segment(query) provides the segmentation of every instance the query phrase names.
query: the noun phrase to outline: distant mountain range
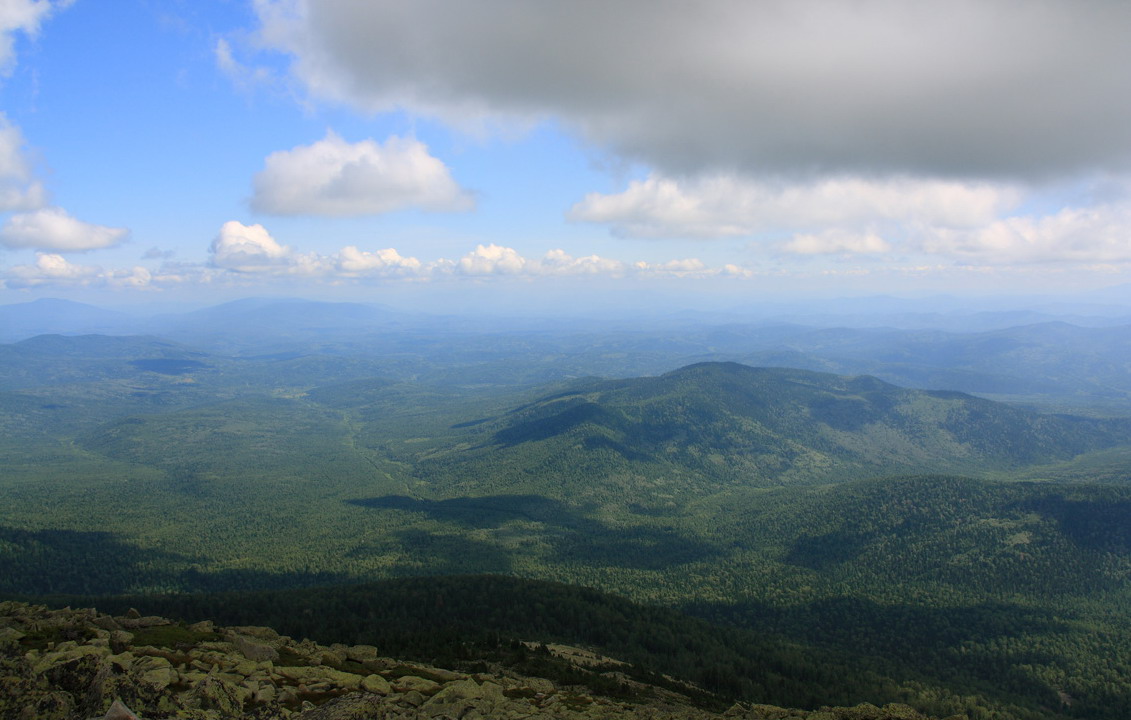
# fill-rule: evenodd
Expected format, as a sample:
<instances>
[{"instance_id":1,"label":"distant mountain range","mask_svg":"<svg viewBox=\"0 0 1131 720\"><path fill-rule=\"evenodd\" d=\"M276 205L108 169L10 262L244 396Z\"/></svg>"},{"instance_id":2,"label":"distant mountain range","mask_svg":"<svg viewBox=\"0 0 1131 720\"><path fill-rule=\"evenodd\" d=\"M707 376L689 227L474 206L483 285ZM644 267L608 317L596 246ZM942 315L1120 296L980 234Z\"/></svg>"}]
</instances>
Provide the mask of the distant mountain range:
<instances>
[{"instance_id":1,"label":"distant mountain range","mask_svg":"<svg viewBox=\"0 0 1131 720\"><path fill-rule=\"evenodd\" d=\"M998 321L1026 323L990 329L972 319L935 323L935 330L818 325L839 319L835 316L795 317L793 322L690 315L646 319L634 324L616 320L469 318L406 313L375 305L317 302L292 299L247 299L187 313L139 317L56 299L0 307L0 341L20 342L38 334L144 335L183 346L182 350L226 358L277 360L328 358L347 364L361 358L382 377L462 384L530 385L590 375L621 377L658 374L698 361L735 361L754 366L791 367L847 375L869 374L898 385L933 390L955 390L1075 412L1131 413L1131 318L1077 318L1081 324L1071 324L1042 313L997 314ZM85 351L77 344L67 353L77 360ZM88 341L92 353L100 353L98 341ZM136 360L123 350L122 361ZM24 344L18 352L34 349Z\"/></svg>"}]
</instances>

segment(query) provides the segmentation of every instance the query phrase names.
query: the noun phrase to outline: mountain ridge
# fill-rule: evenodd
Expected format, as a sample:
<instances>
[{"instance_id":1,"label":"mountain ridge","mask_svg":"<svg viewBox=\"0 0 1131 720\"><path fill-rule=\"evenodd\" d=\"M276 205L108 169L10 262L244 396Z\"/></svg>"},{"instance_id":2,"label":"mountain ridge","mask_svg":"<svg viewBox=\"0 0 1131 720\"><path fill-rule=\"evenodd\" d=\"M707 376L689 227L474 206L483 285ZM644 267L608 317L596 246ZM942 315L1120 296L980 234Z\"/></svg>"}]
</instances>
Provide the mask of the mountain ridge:
<instances>
[{"instance_id":1,"label":"mountain ridge","mask_svg":"<svg viewBox=\"0 0 1131 720\"><path fill-rule=\"evenodd\" d=\"M566 479L573 468L597 468L603 463L616 471L630 463L651 467L653 473L676 473L713 487L737 483L768 485L801 481L824 482L867 475L930 472L975 472L1067 459L1089 451L1125 444L1131 435L1131 421L1037 414L955 391L926 391L900 388L871 376L844 376L786 368L756 368L732 362L703 362L657 376L616 380L585 380L492 418L462 422L467 431L454 451L434 448L419 457L418 475L443 488L449 477L463 489L476 487L474 477L499 476L529 489L528 467Z\"/></svg>"}]
</instances>

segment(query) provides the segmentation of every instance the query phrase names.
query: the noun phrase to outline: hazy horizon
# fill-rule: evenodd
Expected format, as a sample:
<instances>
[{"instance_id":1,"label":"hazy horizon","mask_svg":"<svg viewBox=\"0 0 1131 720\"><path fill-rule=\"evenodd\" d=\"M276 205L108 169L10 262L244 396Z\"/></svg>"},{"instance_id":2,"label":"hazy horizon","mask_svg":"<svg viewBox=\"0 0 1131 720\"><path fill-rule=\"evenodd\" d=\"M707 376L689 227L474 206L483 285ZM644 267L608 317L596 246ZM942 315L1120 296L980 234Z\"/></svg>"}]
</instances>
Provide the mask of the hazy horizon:
<instances>
[{"instance_id":1,"label":"hazy horizon","mask_svg":"<svg viewBox=\"0 0 1131 720\"><path fill-rule=\"evenodd\" d=\"M531 288L523 296L488 286L453 288L398 288L398 292L379 294L309 292L308 288L285 289L263 288L261 292L227 292L211 296L200 293L181 299L152 294L142 302L132 295L73 292L8 295L0 305L8 308L45 302L73 303L142 317L189 312L235 303L251 301L362 305L399 311L457 315L474 314L537 316L616 317L657 314L765 315L769 312L829 314L881 315L893 313L953 314L1026 312L1089 317L1131 316L1131 286L1119 285L1092 291L1055 294L1022 293L968 294L939 292L915 294L886 293L824 294L791 293L740 298L722 293L696 292L666 293L661 289L585 288L589 293L579 293L577 287Z\"/></svg>"}]
</instances>

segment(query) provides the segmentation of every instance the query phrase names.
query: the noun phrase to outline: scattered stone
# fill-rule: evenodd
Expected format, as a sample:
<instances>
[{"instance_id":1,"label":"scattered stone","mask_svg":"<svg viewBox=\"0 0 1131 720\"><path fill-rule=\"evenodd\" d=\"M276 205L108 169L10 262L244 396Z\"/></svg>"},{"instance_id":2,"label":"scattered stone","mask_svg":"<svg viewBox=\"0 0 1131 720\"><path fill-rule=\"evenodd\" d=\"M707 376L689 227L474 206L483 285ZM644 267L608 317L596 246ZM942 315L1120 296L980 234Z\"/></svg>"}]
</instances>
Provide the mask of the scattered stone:
<instances>
[{"instance_id":1,"label":"scattered stone","mask_svg":"<svg viewBox=\"0 0 1131 720\"><path fill-rule=\"evenodd\" d=\"M279 659L279 653L275 648L268 644L257 642L241 635L232 635L232 643L237 651L249 660L256 661L275 661Z\"/></svg>"},{"instance_id":2,"label":"scattered stone","mask_svg":"<svg viewBox=\"0 0 1131 720\"><path fill-rule=\"evenodd\" d=\"M255 694L255 702L263 704L267 704L275 699L277 691L274 685L270 684L260 684Z\"/></svg>"},{"instance_id":3,"label":"scattered stone","mask_svg":"<svg viewBox=\"0 0 1131 720\"><path fill-rule=\"evenodd\" d=\"M178 678L177 672L172 667L166 667L162 668L156 668L146 671L140 675L140 680L151 686L153 690L160 692L165 690L168 686L174 684Z\"/></svg>"},{"instance_id":4,"label":"scattered stone","mask_svg":"<svg viewBox=\"0 0 1131 720\"><path fill-rule=\"evenodd\" d=\"M274 642L281 639L279 633L272 628L260 626L234 626L227 628L227 633L249 637L268 642ZM211 631L216 630L213 625Z\"/></svg>"},{"instance_id":5,"label":"scattered stone","mask_svg":"<svg viewBox=\"0 0 1131 720\"><path fill-rule=\"evenodd\" d=\"M419 692L415 690L411 690L402 695L402 702L413 707L418 707L425 703L425 697Z\"/></svg>"},{"instance_id":6,"label":"scattered stone","mask_svg":"<svg viewBox=\"0 0 1131 720\"><path fill-rule=\"evenodd\" d=\"M391 686L387 680L379 675L372 674L362 679L360 686L362 690L371 693L386 695L390 694L391 690Z\"/></svg>"},{"instance_id":7,"label":"scattered stone","mask_svg":"<svg viewBox=\"0 0 1131 720\"><path fill-rule=\"evenodd\" d=\"M551 681L541 678L527 678L524 686L537 693L549 694L555 691L555 687Z\"/></svg>"},{"instance_id":8,"label":"scattered stone","mask_svg":"<svg viewBox=\"0 0 1131 720\"><path fill-rule=\"evenodd\" d=\"M134 638L134 633L124 630L119 629L110 631L109 646L115 653L120 653L126 650Z\"/></svg>"},{"instance_id":9,"label":"scattered stone","mask_svg":"<svg viewBox=\"0 0 1131 720\"><path fill-rule=\"evenodd\" d=\"M19 720L151 720L170 718L198 720L395 720L467 720L543 718L562 720L929 720L906 705L860 705L854 708L822 708L816 711L790 710L771 706L735 704L722 715L694 708L683 697L671 692L635 706L588 695L577 688L560 688L549 680L508 674L468 674L380 657L375 646L320 645L310 640L295 641L266 627L219 627L207 620L186 627L198 640L170 648L133 646L135 629L175 624L171 620L134 613L115 618L89 610L56 610L14 602L0 602L0 718ZM27 639L53 627L64 628L70 640L33 643ZM306 664L279 666L274 661L304 659Z\"/></svg>"},{"instance_id":10,"label":"scattered stone","mask_svg":"<svg viewBox=\"0 0 1131 720\"><path fill-rule=\"evenodd\" d=\"M192 688L188 694L188 706L208 710L214 710L219 712L221 717L236 717L242 709L240 695L235 687L210 674Z\"/></svg>"},{"instance_id":11,"label":"scattered stone","mask_svg":"<svg viewBox=\"0 0 1131 720\"><path fill-rule=\"evenodd\" d=\"M138 716L119 700L114 700L104 717L103 720L139 720Z\"/></svg>"},{"instance_id":12,"label":"scattered stone","mask_svg":"<svg viewBox=\"0 0 1131 720\"><path fill-rule=\"evenodd\" d=\"M423 669L429 677L440 682L449 682L468 678L467 674L440 668L428 667Z\"/></svg>"},{"instance_id":13,"label":"scattered stone","mask_svg":"<svg viewBox=\"0 0 1131 720\"><path fill-rule=\"evenodd\" d=\"M211 633L215 631L215 626L212 620L205 620L187 626L188 630L195 633Z\"/></svg>"},{"instance_id":14,"label":"scattered stone","mask_svg":"<svg viewBox=\"0 0 1131 720\"><path fill-rule=\"evenodd\" d=\"M358 694L354 693L330 700L316 709L305 712L301 715L302 720L368 720L375 717L382 717L381 713L383 705L381 700L371 695Z\"/></svg>"},{"instance_id":15,"label":"scattered stone","mask_svg":"<svg viewBox=\"0 0 1131 720\"><path fill-rule=\"evenodd\" d=\"M128 616L124 618L117 618L117 622L122 628L129 629L141 629L158 626L169 625L175 624L172 620L156 616L134 617Z\"/></svg>"},{"instance_id":16,"label":"scattered stone","mask_svg":"<svg viewBox=\"0 0 1131 720\"><path fill-rule=\"evenodd\" d=\"M360 663L364 663L368 661L375 661L378 657L378 651L376 647L369 645L359 645L348 647L345 652L347 659Z\"/></svg>"},{"instance_id":17,"label":"scattered stone","mask_svg":"<svg viewBox=\"0 0 1131 720\"><path fill-rule=\"evenodd\" d=\"M438 690L440 686L437 682L416 676L411 675L407 675L397 679L391 683L393 688L399 692L404 692L415 691L424 694L432 694Z\"/></svg>"},{"instance_id":18,"label":"scattered stone","mask_svg":"<svg viewBox=\"0 0 1131 720\"><path fill-rule=\"evenodd\" d=\"M13 647L18 644L19 640L26 636L25 634L11 627L0 628L0 650L9 646Z\"/></svg>"}]
</instances>

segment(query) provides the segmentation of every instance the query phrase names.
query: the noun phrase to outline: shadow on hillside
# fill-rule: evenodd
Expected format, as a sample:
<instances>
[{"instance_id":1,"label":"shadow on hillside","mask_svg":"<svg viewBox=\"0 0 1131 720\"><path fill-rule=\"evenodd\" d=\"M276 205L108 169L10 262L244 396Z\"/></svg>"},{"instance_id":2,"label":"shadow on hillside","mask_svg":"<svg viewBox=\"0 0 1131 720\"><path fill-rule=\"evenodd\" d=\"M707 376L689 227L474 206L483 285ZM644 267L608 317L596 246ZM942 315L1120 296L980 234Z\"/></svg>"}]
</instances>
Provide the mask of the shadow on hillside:
<instances>
[{"instance_id":1,"label":"shadow on hillside","mask_svg":"<svg viewBox=\"0 0 1131 720\"><path fill-rule=\"evenodd\" d=\"M1080 547L1096 551L1124 553L1131 549L1131 500L1073 500L1057 494L1033 500L1026 506L1056 521L1061 531Z\"/></svg>"},{"instance_id":2,"label":"shadow on hillside","mask_svg":"<svg viewBox=\"0 0 1131 720\"><path fill-rule=\"evenodd\" d=\"M884 604L860 598L834 597L797 605L779 606L756 602L687 604L680 610L715 623L736 626L759 633L772 633L809 646L859 657L882 658L889 671L898 673L919 672L949 680L974 681L1032 697L1047 697L1051 691L1040 681L1018 667L1023 661L1012 655L1015 644L1003 641L1013 638L1066 636L1074 632L1072 615L1010 603L989 601L971 605L948 607L929 607L911 604ZM1037 651L1027 661L1046 662Z\"/></svg>"},{"instance_id":3,"label":"shadow on hillside","mask_svg":"<svg viewBox=\"0 0 1131 720\"><path fill-rule=\"evenodd\" d=\"M552 562L582 562L593 565L652 570L659 570L716 556L719 552L712 546L686 538L669 529L644 527L613 527L587 516L587 509L536 495L498 495L483 497L465 497L442 500L415 499L402 496L390 496L349 500L350 504L372 509L397 510L425 514L432 520L453 523L469 529L502 529L504 525L516 522L532 524L525 528L531 536L553 548L548 560ZM462 555L468 554L467 541L459 539L464 549L454 548Z\"/></svg>"},{"instance_id":4,"label":"shadow on hillside","mask_svg":"<svg viewBox=\"0 0 1131 720\"><path fill-rule=\"evenodd\" d=\"M423 569L412 564L402 564L389 569L393 576L412 576L421 573L445 575L471 574L508 573L512 570L511 555L497 545L459 535L432 533L424 530L408 529L396 533L395 540L403 553L421 563ZM372 553L370 548L360 547L350 551L347 556L354 559Z\"/></svg>"},{"instance_id":5,"label":"shadow on hillside","mask_svg":"<svg viewBox=\"0 0 1131 720\"><path fill-rule=\"evenodd\" d=\"M139 548L108 532L85 532L53 529L32 531L0 526L0 594L16 596L79 595L116 595L134 592L206 592L322 586L350 581L347 576L329 573L274 573L250 570L231 570L206 573L195 568L202 560L174 553Z\"/></svg>"},{"instance_id":6,"label":"shadow on hillside","mask_svg":"<svg viewBox=\"0 0 1131 720\"><path fill-rule=\"evenodd\" d=\"M856 559L876 536L876 533L860 533L852 531L837 531L818 536L802 536L795 541L784 559L786 563L819 571L825 570Z\"/></svg>"}]
</instances>

